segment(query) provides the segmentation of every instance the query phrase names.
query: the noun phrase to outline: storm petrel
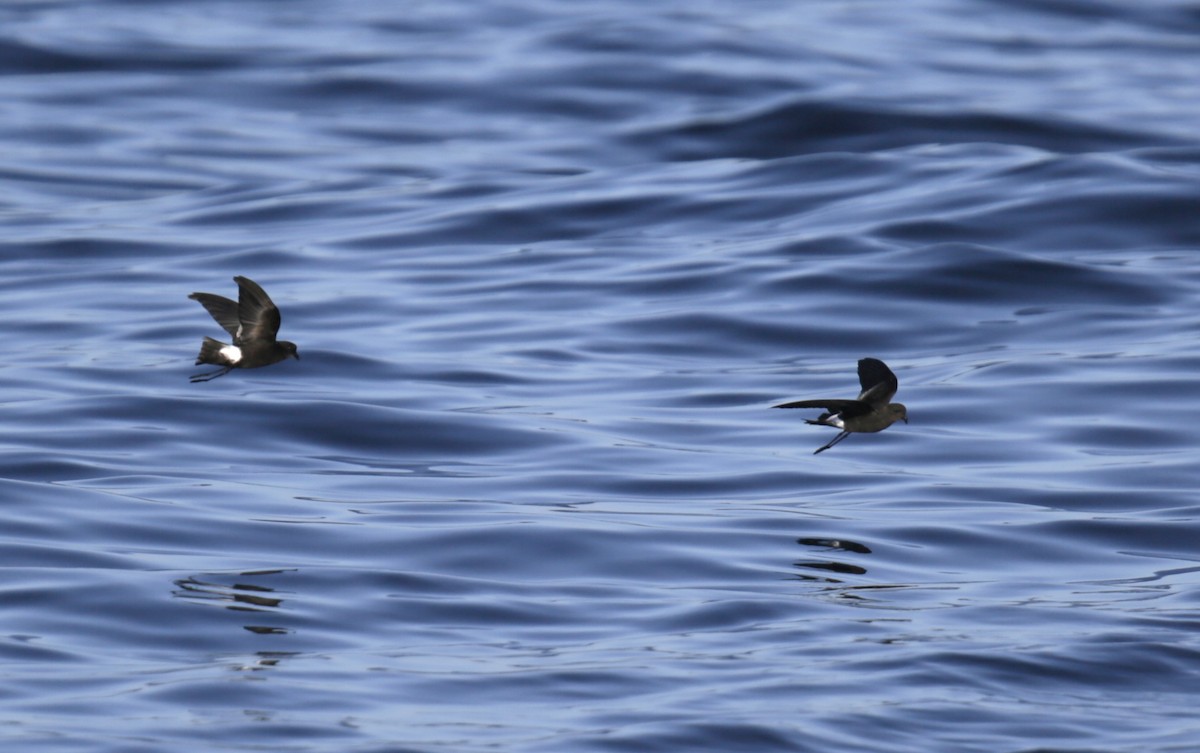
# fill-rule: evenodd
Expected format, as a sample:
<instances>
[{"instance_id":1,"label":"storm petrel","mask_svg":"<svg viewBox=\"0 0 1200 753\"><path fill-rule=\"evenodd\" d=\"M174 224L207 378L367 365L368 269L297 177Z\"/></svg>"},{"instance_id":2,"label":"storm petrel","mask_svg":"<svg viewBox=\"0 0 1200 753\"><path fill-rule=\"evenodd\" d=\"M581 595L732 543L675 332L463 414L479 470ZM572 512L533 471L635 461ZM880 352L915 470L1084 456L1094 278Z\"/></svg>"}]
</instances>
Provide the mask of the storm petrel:
<instances>
[{"instance_id":1,"label":"storm petrel","mask_svg":"<svg viewBox=\"0 0 1200 753\"><path fill-rule=\"evenodd\" d=\"M776 408L821 408L826 411L816 419L805 419L808 424L829 426L843 430L838 436L813 453L817 454L834 446L852 433L861 432L872 433L882 431L899 419L908 422L906 408L903 404L889 402L899 389L896 375L882 361L872 358L865 358L858 361L858 373L862 391L856 399L818 399L798 401L772 406Z\"/></svg>"},{"instance_id":2,"label":"storm petrel","mask_svg":"<svg viewBox=\"0 0 1200 753\"><path fill-rule=\"evenodd\" d=\"M248 277L236 276L233 280L239 285L239 300L235 301L211 293L195 292L187 297L201 303L219 325L231 335L234 343L226 344L209 337L205 337L195 364L214 364L221 367L216 371L193 375L190 379L193 383L207 381L224 375L234 368L257 368L276 363L290 357L299 358L296 346L293 342L275 340L281 321L280 312L262 288Z\"/></svg>"}]
</instances>

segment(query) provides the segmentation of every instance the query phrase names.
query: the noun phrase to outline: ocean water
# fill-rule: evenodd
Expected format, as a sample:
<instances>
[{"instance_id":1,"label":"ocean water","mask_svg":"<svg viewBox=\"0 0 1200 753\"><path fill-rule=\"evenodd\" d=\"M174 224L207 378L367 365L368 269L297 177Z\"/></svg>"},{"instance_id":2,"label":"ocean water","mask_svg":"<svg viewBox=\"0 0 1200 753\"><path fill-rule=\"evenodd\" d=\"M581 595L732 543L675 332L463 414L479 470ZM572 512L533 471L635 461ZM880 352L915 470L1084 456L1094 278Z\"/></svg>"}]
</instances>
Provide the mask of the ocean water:
<instances>
[{"instance_id":1,"label":"ocean water","mask_svg":"<svg viewBox=\"0 0 1200 753\"><path fill-rule=\"evenodd\" d=\"M616 752L1179 753L1200 750L1200 379L1200 103L1195 77L1200 5L1182 0L697 2L559 4L529 0L424 3L32 1L0 5L0 315L5 323L0 429L0 748L27 753L206 751L328 753ZM223 333L188 293L235 295L234 274L257 279L277 302L302 359L191 385L200 338ZM880 357L896 372L911 421L812 455L833 433L774 403L857 393L856 360Z\"/></svg>"}]
</instances>

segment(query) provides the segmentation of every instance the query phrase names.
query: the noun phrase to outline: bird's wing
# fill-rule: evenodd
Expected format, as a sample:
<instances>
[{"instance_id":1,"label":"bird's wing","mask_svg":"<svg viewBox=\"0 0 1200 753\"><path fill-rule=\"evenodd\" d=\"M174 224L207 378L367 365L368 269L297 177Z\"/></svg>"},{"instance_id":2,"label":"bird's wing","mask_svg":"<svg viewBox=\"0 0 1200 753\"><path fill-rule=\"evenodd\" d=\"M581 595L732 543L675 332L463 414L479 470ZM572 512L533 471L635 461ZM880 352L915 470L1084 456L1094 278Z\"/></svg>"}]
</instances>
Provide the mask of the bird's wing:
<instances>
[{"instance_id":1,"label":"bird's wing","mask_svg":"<svg viewBox=\"0 0 1200 753\"><path fill-rule=\"evenodd\" d=\"M278 309L261 287L249 278L239 276L234 278L239 287L239 297L238 310L241 327L240 335L236 336L239 341L258 340L274 341L281 323L281 317Z\"/></svg>"},{"instance_id":2,"label":"bird's wing","mask_svg":"<svg viewBox=\"0 0 1200 753\"><path fill-rule=\"evenodd\" d=\"M187 296L191 299L195 300L202 304L218 324L232 336L236 337L241 323L238 315L239 303L223 297L207 293L197 292Z\"/></svg>"},{"instance_id":3,"label":"bird's wing","mask_svg":"<svg viewBox=\"0 0 1200 753\"><path fill-rule=\"evenodd\" d=\"M857 399L873 406L886 405L896 393L898 389L898 381L896 376L882 361L872 358L863 358L858 363L858 371L862 392Z\"/></svg>"},{"instance_id":4,"label":"bird's wing","mask_svg":"<svg viewBox=\"0 0 1200 753\"><path fill-rule=\"evenodd\" d=\"M821 408L833 414L838 414L845 418L850 418L870 413L873 409L872 405L859 400L835 399L815 399L798 401L781 404L772 407L789 409L800 408Z\"/></svg>"}]
</instances>

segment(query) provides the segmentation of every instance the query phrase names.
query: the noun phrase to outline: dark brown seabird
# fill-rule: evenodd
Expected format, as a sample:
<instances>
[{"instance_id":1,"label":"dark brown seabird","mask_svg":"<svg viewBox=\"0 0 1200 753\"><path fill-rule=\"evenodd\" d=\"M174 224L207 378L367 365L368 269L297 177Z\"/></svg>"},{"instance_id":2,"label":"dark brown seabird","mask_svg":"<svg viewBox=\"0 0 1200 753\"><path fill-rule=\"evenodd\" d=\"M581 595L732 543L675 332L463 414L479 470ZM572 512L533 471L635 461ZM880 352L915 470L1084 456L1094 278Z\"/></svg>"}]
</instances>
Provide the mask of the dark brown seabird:
<instances>
[{"instance_id":1,"label":"dark brown seabird","mask_svg":"<svg viewBox=\"0 0 1200 753\"><path fill-rule=\"evenodd\" d=\"M798 401L772 406L776 408L821 408L826 411L816 419L805 419L808 424L829 426L843 430L834 439L813 453L817 454L832 447L853 433L861 432L872 433L882 431L899 419L908 422L906 408L903 404L889 402L898 390L898 377L881 361L874 358L865 358L858 361L858 373L862 390L857 399L818 399Z\"/></svg>"},{"instance_id":2,"label":"dark brown seabird","mask_svg":"<svg viewBox=\"0 0 1200 753\"><path fill-rule=\"evenodd\" d=\"M296 346L293 342L275 340L281 322L280 312L262 288L248 277L236 276L233 280L239 285L239 298L237 302L214 294L195 292L187 297L201 303L219 325L229 333L233 340L233 344L226 344L209 337L205 337L195 364L214 364L221 367L216 371L193 375L190 379L193 383L207 381L224 375L234 368L256 368L276 363L290 357L299 358Z\"/></svg>"}]
</instances>

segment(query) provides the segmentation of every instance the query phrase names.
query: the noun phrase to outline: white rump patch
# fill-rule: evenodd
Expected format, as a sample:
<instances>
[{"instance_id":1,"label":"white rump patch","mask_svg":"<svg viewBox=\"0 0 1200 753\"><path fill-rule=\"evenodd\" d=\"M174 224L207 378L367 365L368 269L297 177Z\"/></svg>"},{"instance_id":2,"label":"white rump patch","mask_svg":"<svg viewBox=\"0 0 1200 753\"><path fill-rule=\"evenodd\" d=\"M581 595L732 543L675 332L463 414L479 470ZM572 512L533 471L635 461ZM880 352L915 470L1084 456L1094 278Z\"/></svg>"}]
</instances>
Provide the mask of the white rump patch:
<instances>
[{"instance_id":1,"label":"white rump patch","mask_svg":"<svg viewBox=\"0 0 1200 753\"><path fill-rule=\"evenodd\" d=\"M242 353L240 348L234 345L226 345L217 352L230 364L237 364L242 358Z\"/></svg>"}]
</instances>

